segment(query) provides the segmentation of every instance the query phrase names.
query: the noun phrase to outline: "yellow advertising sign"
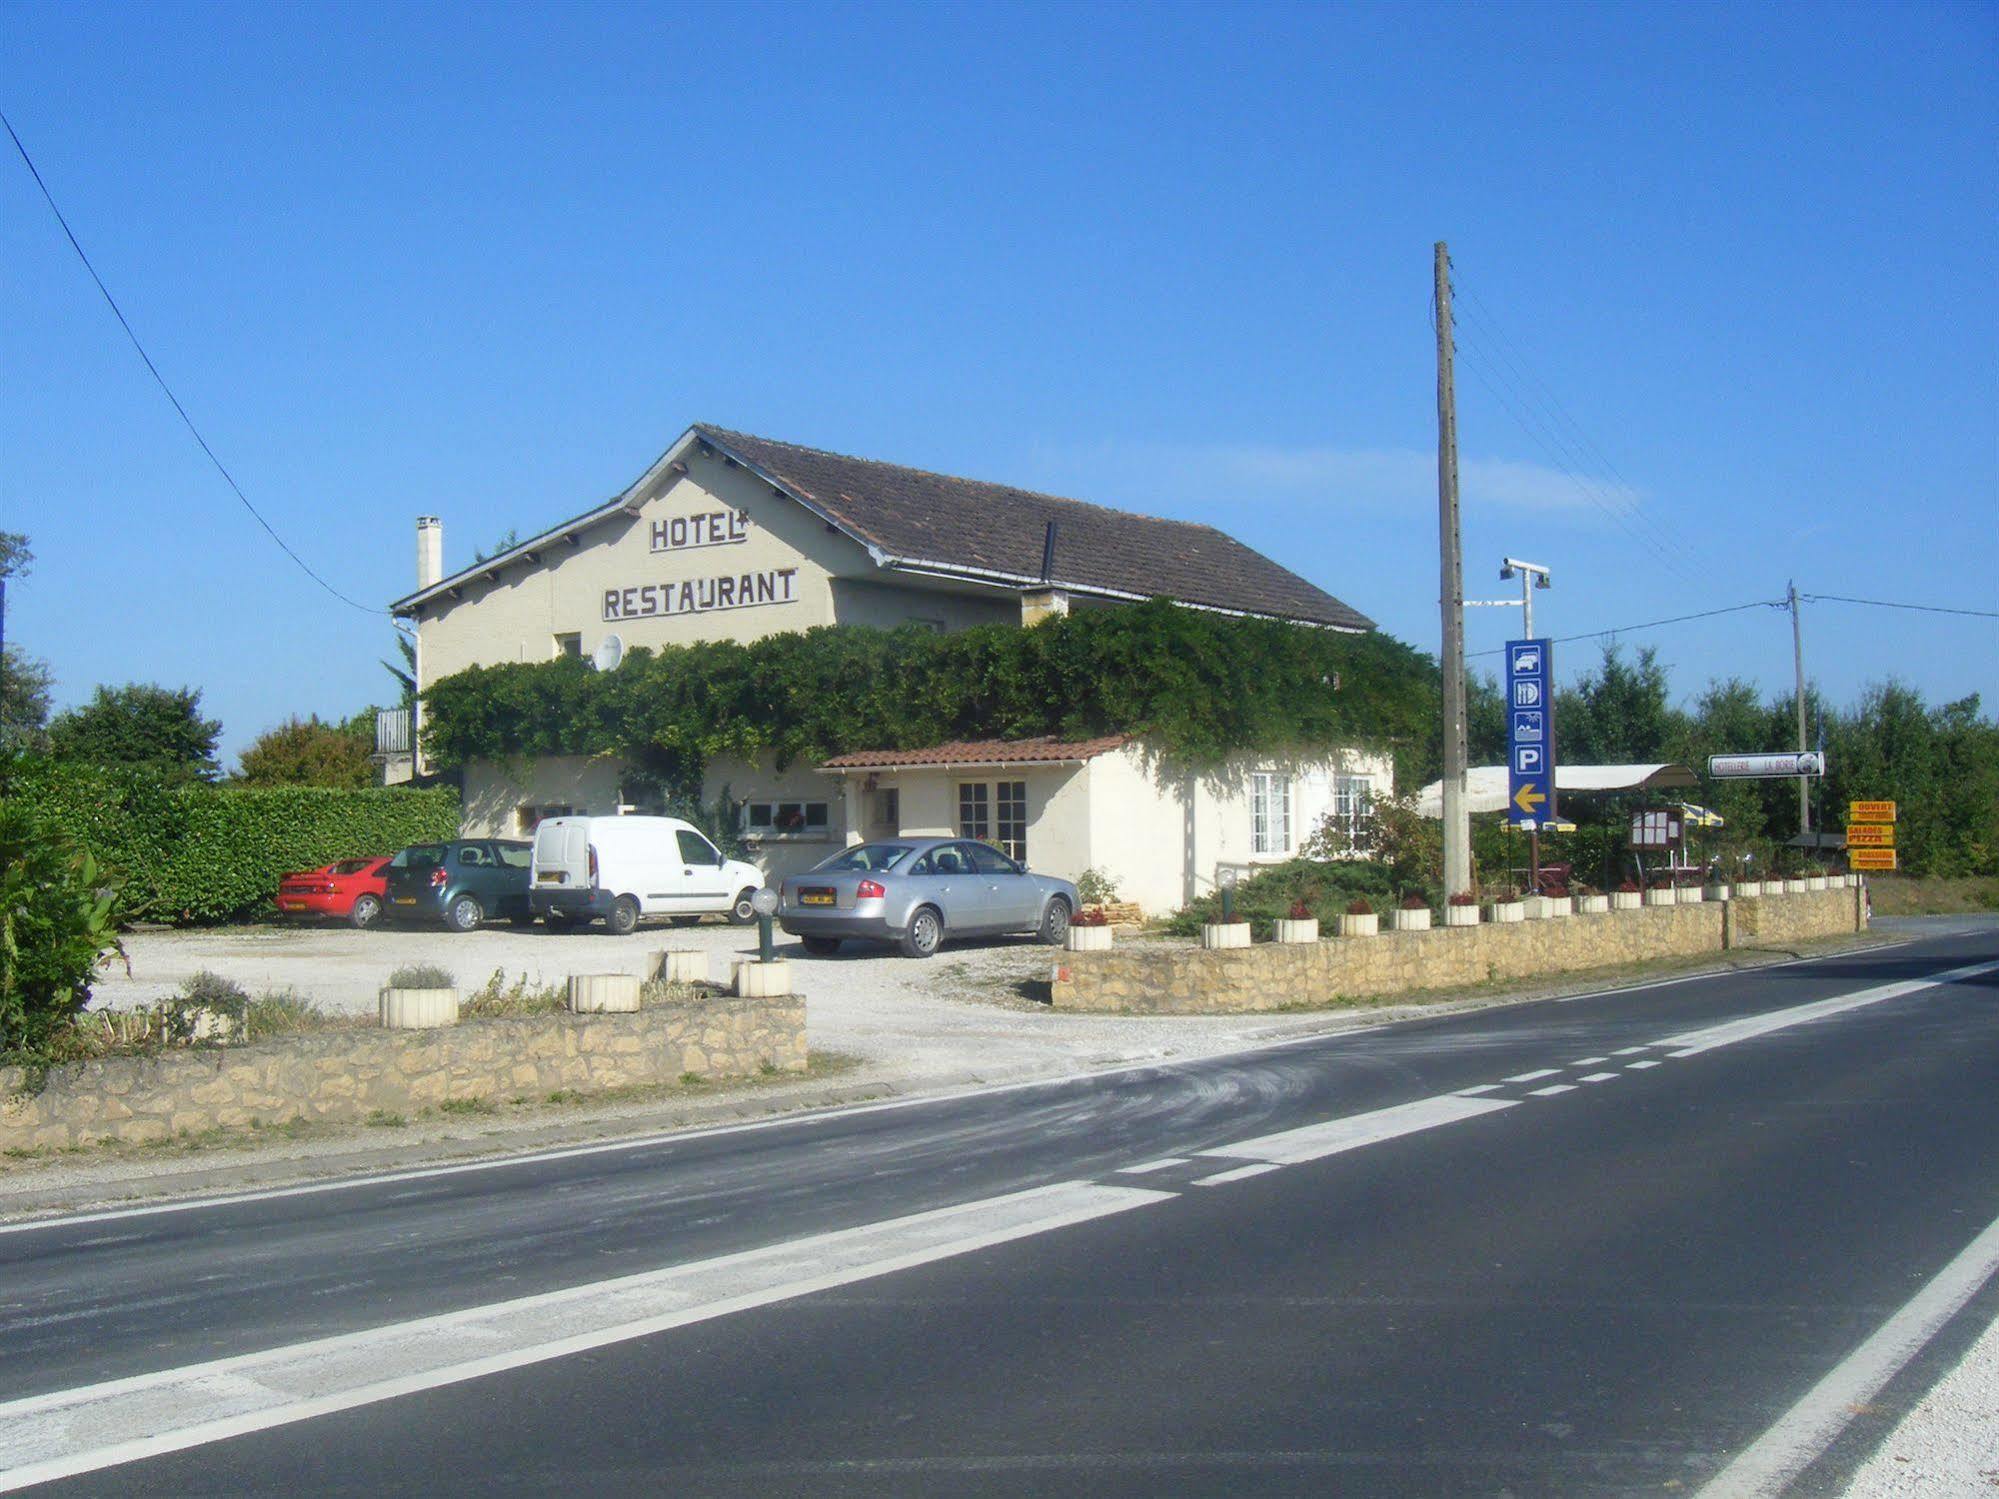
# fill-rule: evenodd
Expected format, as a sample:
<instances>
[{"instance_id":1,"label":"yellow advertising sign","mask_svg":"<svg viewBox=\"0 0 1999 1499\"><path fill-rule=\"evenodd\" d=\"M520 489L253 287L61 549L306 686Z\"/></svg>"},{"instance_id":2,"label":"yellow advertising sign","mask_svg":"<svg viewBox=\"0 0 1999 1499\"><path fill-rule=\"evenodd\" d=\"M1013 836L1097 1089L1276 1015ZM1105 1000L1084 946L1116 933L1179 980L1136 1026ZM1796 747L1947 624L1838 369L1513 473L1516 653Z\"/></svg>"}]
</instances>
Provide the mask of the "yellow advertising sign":
<instances>
[{"instance_id":1,"label":"yellow advertising sign","mask_svg":"<svg viewBox=\"0 0 1999 1499\"><path fill-rule=\"evenodd\" d=\"M1856 871L1870 871L1893 870L1897 867L1895 850L1876 848L1848 848L1849 867Z\"/></svg>"},{"instance_id":2,"label":"yellow advertising sign","mask_svg":"<svg viewBox=\"0 0 1999 1499\"><path fill-rule=\"evenodd\" d=\"M1868 801L1854 801L1850 803L1848 823L1895 823L1897 819L1897 803L1892 800L1872 800Z\"/></svg>"},{"instance_id":3,"label":"yellow advertising sign","mask_svg":"<svg viewBox=\"0 0 1999 1499\"><path fill-rule=\"evenodd\" d=\"M1895 848L1895 826L1886 824L1850 824L1846 831L1847 847Z\"/></svg>"}]
</instances>

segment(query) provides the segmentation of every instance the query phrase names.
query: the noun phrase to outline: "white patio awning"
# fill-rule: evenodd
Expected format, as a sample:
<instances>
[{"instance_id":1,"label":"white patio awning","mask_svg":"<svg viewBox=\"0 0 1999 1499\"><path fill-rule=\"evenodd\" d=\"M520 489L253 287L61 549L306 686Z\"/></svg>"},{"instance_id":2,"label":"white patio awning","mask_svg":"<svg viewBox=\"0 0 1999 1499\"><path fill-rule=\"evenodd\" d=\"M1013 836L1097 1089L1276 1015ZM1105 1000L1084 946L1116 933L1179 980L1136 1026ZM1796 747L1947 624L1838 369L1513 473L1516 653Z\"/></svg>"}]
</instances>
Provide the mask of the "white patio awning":
<instances>
[{"instance_id":1,"label":"white patio awning","mask_svg":"<svg viewBox=\"0 0 1999 1499\"><path fill-rule=\"evenodd\" d=\"M1607 793L1658 790L1689 787L1699 784L1698 776L1690 767L1675 763L1616 765L1556 765L1557 793ZM1506 765L1472 767L1467 773L1467 808L1473 814L1503 811L1506 807L1509 781ZM1417 809L1424 817L1442 817L1442 781L1426 785L1418 794Z\"/></svg>"}]
</instances>

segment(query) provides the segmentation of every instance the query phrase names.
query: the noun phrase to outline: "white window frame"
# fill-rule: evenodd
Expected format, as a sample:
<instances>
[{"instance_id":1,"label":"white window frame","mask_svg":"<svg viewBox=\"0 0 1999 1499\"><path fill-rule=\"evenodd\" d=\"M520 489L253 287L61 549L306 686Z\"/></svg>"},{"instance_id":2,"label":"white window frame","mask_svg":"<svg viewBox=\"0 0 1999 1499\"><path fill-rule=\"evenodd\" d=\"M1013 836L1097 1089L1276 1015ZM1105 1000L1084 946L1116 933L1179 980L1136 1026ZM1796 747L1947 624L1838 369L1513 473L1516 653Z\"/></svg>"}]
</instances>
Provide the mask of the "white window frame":
<instances>
[{"instance_id":1,"label":"white window frame","mask_svg":"<svg viewBox=\"0 0 1999 1499\"><path fill-rule=\"evenodd\" d=\"M1258 771L1251 775L1251 851L1253 856L1264 857L1288 856L1295 850L1294 825L1295 799L1292 777L1273 771Z\"/></svg>"},{"instance_id":2,"label":"white window frame","mask_svg":"<svg viewBox=\"0 0 1999 1499\"><path fill-rule=\"evenodd\" d=\"M1363 831L1374 815L1375 777L1369 774L1339 774L1334 777L1331 821L1344 838L1347 851L1352 852L1357 848Z\"/></svg>"}]
</instances>

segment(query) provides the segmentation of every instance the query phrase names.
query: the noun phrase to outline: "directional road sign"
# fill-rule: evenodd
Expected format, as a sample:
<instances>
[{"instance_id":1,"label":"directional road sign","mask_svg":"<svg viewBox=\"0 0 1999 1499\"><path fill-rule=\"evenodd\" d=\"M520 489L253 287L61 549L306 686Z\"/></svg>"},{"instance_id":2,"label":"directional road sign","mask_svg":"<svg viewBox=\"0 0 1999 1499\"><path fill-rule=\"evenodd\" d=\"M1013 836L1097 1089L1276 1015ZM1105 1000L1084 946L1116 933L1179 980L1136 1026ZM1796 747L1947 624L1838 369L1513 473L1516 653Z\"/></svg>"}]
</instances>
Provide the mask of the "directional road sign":
<instances>
[{"instance_id":1,"label":"directional road sign","mask_svg":"<svg viewBox=\"0 0 1999 1499\"><path fill-rule=\"evenodd\" d=\"M1894 848L1896 827L1888 824L1856 824L1850 823L1846 830L1847 847Z\"/></svg>"},{"instance_id":2,"label":"directional road sign","mask_svg":"<svg viewBox=\"0 0 1999 1499\"><path fill-rule=\"evenodd\" d=\"M1894 870L1898 867L1896 850L1873 848L1849 848L1848 855L1850 869L1859 871Z\"/></svg>"},{"instance_id":3,"label":"directional road sign","mask_svg":"<svg viewBox=\"0 0 1999 1499\"><path fill-rule=\"evenodd\" d=\"M1709 777L1719 778L1821 777L1825 774L1826 757L1822 752L1805 751L1777 753L1711 756L1708 761Z\"/></svg>"},{"instance_id":4,"label":"directional road sign","mask_svg":"<svg viewBox=\"0 0 1999 1499\"><path fill-rule=\"evenodd\" d=\"M1857 800L1849 803L1848 823L1891 824L1897 822L1897 803L1892 800Z\"/></svg>"},{"instance_id":5,"label":"directional road sign","mask_svg":"<svg viewBox=\"0 0 1999 1499\"><path fill-rule=\"evenodd\" d=\"M1555 741L1550 642L1542 640L1509 641L1504 648L1506 667L1503 689L1507 698L1509 791L1508 818L1515 825L1537 827L1555 819Z\"/></svg>"}]
</instances>

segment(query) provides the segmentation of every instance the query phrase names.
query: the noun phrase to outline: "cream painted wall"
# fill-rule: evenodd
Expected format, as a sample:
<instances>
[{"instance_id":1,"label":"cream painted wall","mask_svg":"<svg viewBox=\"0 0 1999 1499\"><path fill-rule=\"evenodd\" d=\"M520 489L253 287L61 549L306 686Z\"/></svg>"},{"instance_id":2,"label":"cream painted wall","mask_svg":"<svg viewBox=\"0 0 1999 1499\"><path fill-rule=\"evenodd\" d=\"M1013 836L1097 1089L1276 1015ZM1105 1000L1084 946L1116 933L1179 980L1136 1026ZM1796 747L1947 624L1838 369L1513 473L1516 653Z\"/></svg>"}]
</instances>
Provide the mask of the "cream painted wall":
<instances>
[{"instance_id":1,"label":"cream painted wall","mask_svg":"<svg viewBox=\"0 0 1999 1499\"><path fill-rule=\"evenodd\" d=\"M831 583L836 623L891 628L914 622L935 624L948 632L989 623L1020 623L1020 603L1017 594L983 595L944 592L920 586L917 580L898 576L894 583L879 583L837 576Z\"/></svg>"},{"instance_id":2,"label":"cream painted wall","mask_svg":"<svg viewBox=\"0 0 1999 1499\"><path fill-rule=\"evenodd\" d=\"M550 756L521 762L472 761L463 774L461 837L527 837L518 813L521 806L568 806L577 814L614 815L623 763L613 757Z\"/></svg>"}]
</instances>

